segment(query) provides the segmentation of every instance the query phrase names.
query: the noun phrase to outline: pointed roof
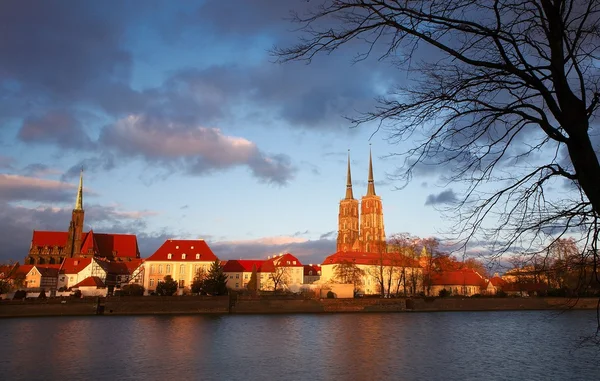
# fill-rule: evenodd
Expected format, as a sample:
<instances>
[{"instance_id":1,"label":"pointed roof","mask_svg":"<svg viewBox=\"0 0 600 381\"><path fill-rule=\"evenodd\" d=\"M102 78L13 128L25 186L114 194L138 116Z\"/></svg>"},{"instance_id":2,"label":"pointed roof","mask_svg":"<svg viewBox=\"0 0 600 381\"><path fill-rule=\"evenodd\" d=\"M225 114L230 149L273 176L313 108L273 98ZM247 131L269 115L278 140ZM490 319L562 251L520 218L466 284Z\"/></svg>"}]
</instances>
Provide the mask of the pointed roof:
<instances>
[{"instance_id":1,"label":"pointed roof","mask_svg":"<svg viewBox=\"0 0 600 381\"><path fill-rule=\"evenodd\" d=\"M105 287L105 285L101 278L100 278L96 276L92 276L86 278L82 281L75 285L73 288L86 287Z\"/></svg>"},{"instance_id":2,"label":"pointed roof","mask_svg":"<svg viewBox=\"0 0 600 381\"><path fill-rule=\"evenodd\" d=\"M200 239L190 240L168 239L158 248L156 252L145 260L149 262L154 261L170 261L179 262L184 261L189 262L200 261L207 262L205 261L213 262L218 259L204 240ZM196 259L196 255L199 255L199 259ZM169 254L171 254L171 258L169 260ZM186 254L184 259L183 254Z\"/></svg>"},{"instance_id":3,"label":"pointed roof","mask_svg":"<svg viewBox=\"0 0 600 381\"><path fill-rule=\"evenodd\" d=\"M78 190L75 206L74 210L83 210L83 169L82 167L80 174L80 176Z\"/></svg>"},{"instance_id":4,"label":"pointed roof","mask_svg":"<svg viewBox=\"0 0 600 381\"><path fill-rule=\"evenodd\" d=\"M368 183L367 196L372 196L376 195L375 191L373 175L372 158L371 149L370 147L369 158L369 164Z\"/></svg>"},{"instance_id":5,"label":"pointed roof","mask_svg":"<svg viewBox=\"0 0 600 381\"><path fill-rule=\"evenodd\" d=\"M346 194L345 199L354 199L353 195L352 184L351 176L350 157L350 150L348 150L347 174Z\"/></svg>"}]
</instances>

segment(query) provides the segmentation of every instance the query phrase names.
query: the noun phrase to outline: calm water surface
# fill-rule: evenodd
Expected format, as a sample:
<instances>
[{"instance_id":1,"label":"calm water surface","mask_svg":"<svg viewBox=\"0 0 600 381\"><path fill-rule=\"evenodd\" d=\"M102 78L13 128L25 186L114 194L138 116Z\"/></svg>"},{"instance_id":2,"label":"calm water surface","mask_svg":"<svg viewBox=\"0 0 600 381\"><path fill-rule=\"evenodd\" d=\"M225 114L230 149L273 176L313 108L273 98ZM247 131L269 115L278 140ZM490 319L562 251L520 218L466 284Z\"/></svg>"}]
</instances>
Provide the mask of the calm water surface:
<instances>
[{"instance_id":1,"label":"calm water surface","mask_svg":"<svg viewBox=\"0 0 600 381\"><path fill-rule=\"evenodd\" d=\"M573 311L560 314L545 311L507 312L348 314L299 315L69 317L11 319L0 320L0 379L13 380L248 380L600 380L600 348L581 347L580 338L595 331L595 311Z\"/></svg>"}]
</instances>

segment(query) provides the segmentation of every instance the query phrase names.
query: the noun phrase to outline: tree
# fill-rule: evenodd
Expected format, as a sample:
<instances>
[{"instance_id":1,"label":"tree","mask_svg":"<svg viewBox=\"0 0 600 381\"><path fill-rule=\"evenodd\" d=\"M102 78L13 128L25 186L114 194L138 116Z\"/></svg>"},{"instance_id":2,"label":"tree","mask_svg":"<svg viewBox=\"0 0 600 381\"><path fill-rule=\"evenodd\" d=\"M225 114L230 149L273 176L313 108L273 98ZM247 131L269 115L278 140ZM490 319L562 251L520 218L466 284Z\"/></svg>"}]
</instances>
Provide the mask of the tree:
<instances>
[{"instance_id":1,"label":"tree","mask_svg":"<svg viewBox=\"0 0 600 381\"><path fill-rule=\"evenodd\" d=\"M177 290L178 286L177 281L174 280L170 275L166 275L163 281L159 281L156 288L156 293L161 296L171 296L175 294Z\"/></svg>"},{"instance_id":2,"label":"tree","mask_svg":"<svg viewBox=\"0 0 600 381\"><path fill-rule=\"evenodd\" d=\"M217 258L212 264L210 269L204 281L204 291L210 295L216 296L221 295L227 295L227 277L223 271L223 267L220 265L220 261Z\"/></svg>"},{"instance_id":3,"label":"tree","mask_svg":"<svg viewBox=\"0 0 600 381\"><path fill-rule=\"evenodd\" d=\"M194 278L191 285L191 289L192 293L198 294L202 294L205 290L205 282L207 275L204 270L200 268L196 272L194 276Z\"/></svg>"},{"instance_id":4,"label":"tree","mask_svg":"<svg viewBox=\"0 0 600 381\"><path fill-rule=\"evenodd\" d=\"M252 272L249 281L246 286L247 290L252 294L254 295L257 293L258 289L258 280L257 269L255 264L253 264L252 268Z\"/></svg>"},{"instance_id":5,"label":"tree","mask_svg":"<svg viewBox=\"0 0 600 381\"><path fill-rule=\"evenodd\" d=\"M285 288L289 282L290 278L288 269L281 260L282 259L278 258L273 260L273 267L274 265L273 271L269 274L269 278L273 284L273 291L276 292L280 287Z\"/></svg>"},{"instance_id":6,"label":"tree","mask_svg":"<svg viewBox=\"0 0 600 381\"><path fill-rule=\"evenodd\" d=\"M353 284L355 292L361 290L363 283L363 278L366 272L360 268L353 262L349 260L343 260L334 266L333 271L333 278L338 282L345 284Z\"/></svg>"},{"instance_id":7,"label":"tree","mask_svg":"<svg viewBox=\"0 0 600 381\"><path fill-rule=\"evenodd\" d=\"M440 270L436 266L436 262L441 254L438 250L439 246L439 239L432 237L423 239L421 243L424 251L423 255L422 253L421 263L423 267L423 288L426 295L429 296L431 292L433 277L434 272L439 272Z\"/></svg>"},{"instance_id":8,"label":"tree","mask_svg":"<svg viewBox=\"0 0 600 381\"><path fill-rule=\"evenodd\" d=\"M393 94L381 99L379 107L348 119L356 126L371 122L389 131L392 143L414 138L414 144L406 151L396 153L403 163L402 179L408 181L418 166L438 164L447 169L446 184L464 182L463 197L448 209L458 218L456 232L465 247L478 233L493 243L497 256L521 243L531 243L537 238L548 244L548 232L564 234L580 228L584 233L584 252L590 248L597 280L599 260L597 248L600 202L600 164L591 138L597 135L591 122L598 114L600 71L597 64L600 35L600 0L515 0L493 1L458 0L322 0L305 16L296 14L294 19L305 33L295 46L274 49L278 61L311 60L318 54L328 54L347 44L362 40L365 48L355 57L358 62L374 54L410 72ZM550 193L549 188L567 185L569 193Z\"/></svg>"}]
</instances>

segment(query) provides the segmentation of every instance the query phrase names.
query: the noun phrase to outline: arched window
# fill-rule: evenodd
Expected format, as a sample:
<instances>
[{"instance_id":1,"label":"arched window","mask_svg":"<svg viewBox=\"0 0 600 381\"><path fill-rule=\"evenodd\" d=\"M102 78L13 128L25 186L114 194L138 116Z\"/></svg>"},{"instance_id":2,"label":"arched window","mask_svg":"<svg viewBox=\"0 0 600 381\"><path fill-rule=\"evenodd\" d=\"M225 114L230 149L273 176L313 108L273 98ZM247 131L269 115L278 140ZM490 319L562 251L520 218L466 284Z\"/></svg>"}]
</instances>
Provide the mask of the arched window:
<instances>
[{"instance_id":1,"label":"arched window","mask_svg":"<svg viewBox=\"0 0 600 381\"><path fill-rule=\"evenodd\" d=\"M181 264L180 267L180 274L184 274L185 272L185 265Z\"/></svg>"},{"instance_id":2,"label":"arched window","mask_svg":"<svg viewBox=\"0 0 600 381\"><path fill-rule=\"evenodd\" d=\"M167 264L166 267L166 273L169 274L171 273L171 265Z\"/></svg>"},{"instance_id":3,"label":"arched window","mask_svg":"<svg viewBox=\"0 0 600 381\"><path fill-rule=\"evenodd\" d=\"M154 264L150 265L150 274L153 274L155 270L155 266L153 265Z\"/></svg>"},{"instance_id":4,"label":"arched window","mask_svg":"<svg viewBox=\"0 0 600 381\"><path fill-rule=\"evenodd\" d=\"M172 259L172 255L170 252L167 256L168 259Z\"/></svg>"},{"instance_id":5,"label":"arched window","mask_svg":"<svg viewBox=\"0 0 600 381\"><path fill-rule=\"evenodd\" d=\"M158 267L158 271L160 275L161 274L163 273L163 267L161 263Z\"/></svg>"},{"instance_id":6,"label":"arched window","mask_svg":"<svg viewBox=\"0 0 600 381\"><path fill-rule=\"evenodd\" d=\"M186 258L186 254L184 254L186 253L182 254L181 259L185 260Z\"/></svg>"}]
</instances>

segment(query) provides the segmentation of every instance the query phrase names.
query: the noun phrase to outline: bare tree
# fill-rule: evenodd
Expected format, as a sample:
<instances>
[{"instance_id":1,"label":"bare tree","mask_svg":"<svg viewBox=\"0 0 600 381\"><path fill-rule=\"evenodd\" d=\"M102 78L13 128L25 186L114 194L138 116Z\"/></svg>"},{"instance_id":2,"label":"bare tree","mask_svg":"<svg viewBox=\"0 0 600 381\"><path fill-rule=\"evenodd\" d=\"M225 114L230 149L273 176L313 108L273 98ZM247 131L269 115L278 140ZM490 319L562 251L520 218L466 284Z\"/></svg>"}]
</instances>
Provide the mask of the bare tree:
<instances>
[{"instance_id":1,"label":"bare tree","mask_svg":"<svg viewBox=\"0 0 600 381\"><path fill-rule=\"evenodd\" d=\"M274 261L274 267L273 271L269 274L269 278L273 284L273 292L277 292L279 288L285 288L290 280L290 276L288 268L278 261Z\"/></svg>"},{"instance_id":2,"label":"bare tree","mask_svg":"<svg viewBox=\"0 0 600 381\"><path fill-rule=\"evenodd\" d=\"M339 282L345 284L353 284L355 292L361 289L363 284L363 278L365 274L365 271L359 268L354 262L347 260L343 260L338 264L334 266L334 279Z\"/></svg>"},{"instance_id":3,"label":"bare tree","mask_svg":"<svg viewBox=\"0 0 600 381\"><path fill-rule=\"evenodd\" d=\"M280 61L310 60L320 53L329 54L352 41L362 41L365 45L355 58L360 61L375 53L381 61L387 59L412 73L391 95L381 99L378 108L349 119L356 125L374 121L389 131L392 143L412 138L416 142L409 150L397 153L404 161L400 177L409 181L415 168L423 164L448 165L447 184L464 181L464 196L456 203L457 233L465 246L478 234L496 243L495 252L500 254L517 245L548 242L547 231L559 236L580 228L584 233L582 253L591 250L595 280L599 279L597 246L600 203L600 165L592 140L600 96L598 59L600 35L600 0L502 0L488 1L466 0L321 0L307 15L294 15L304 33L297 45L276 49L274 53ZM549 188L566 186L569 192L550 194ZM490 216L493 224L484 224Z\"/></svg>"}]
</instances>

